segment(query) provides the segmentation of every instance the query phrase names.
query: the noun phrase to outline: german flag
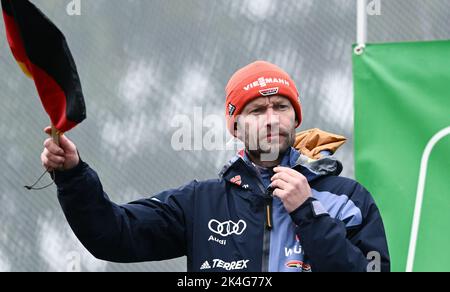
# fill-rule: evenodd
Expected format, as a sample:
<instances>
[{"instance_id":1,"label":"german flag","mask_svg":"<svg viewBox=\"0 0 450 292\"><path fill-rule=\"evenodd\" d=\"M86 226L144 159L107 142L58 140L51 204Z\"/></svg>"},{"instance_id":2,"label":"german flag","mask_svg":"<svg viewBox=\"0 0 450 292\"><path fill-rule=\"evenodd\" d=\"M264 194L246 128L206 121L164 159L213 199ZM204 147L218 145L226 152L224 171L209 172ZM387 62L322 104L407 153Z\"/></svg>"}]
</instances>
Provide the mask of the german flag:
<instances>
[{"instance_id":1,"label":"german flag","mask_svg":"<svg viewBox=\"0 0 450 292\"><path fill-rule=\"evenodd\" d=\"M80 81L76 66L64 36L61 32L40 10L27 0L1 0L3 16L5 23L7 39L14 57L25 74L34 80L41 101L54 127L61 133L69 131L86 118L85 104Z\"/></svg>"}]
</instances>

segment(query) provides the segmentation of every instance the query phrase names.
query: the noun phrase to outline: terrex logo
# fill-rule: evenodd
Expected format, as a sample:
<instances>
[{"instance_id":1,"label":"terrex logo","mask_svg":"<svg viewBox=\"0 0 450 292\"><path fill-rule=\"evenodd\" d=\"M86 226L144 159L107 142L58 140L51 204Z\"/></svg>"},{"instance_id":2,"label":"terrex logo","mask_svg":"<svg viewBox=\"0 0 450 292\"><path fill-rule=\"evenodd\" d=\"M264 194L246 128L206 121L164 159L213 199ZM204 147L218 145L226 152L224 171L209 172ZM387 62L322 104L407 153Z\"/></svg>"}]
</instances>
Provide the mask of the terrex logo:
<instances>
[{"instance_id":1,"label":"terrex logo","mask_svg":"<svg viewBox=\"0 0 450 292\"><path fill-rule=\"evenodd\" d=\"M262 88L267 86L270 84L281 84L285 85L289 87L291 85L290 84L287 80L280 78L269 78L261 77L257 80L247 85L243 88L245 91L249 91L251 89L256 87L260 87Z\"/></svg>"},{"instance_id":2,"label":"terrex logo","mask_svg":"<svg viewBox=\"0 0 450 292\"><path fill-rule=\"evenodd\" d=\"M221 268L227 271L235 270L239 270L246 269L248 264L249 260L243 260L228 262L219 259L215 259L213 260L212 261L212 265L207 261L206 261L201 265L200 270L204 270L217 268Z\"/></svg>"},{"instance_id":3,"label":"terrex logo","mask_svg":"<svg viewBox=\"0 0 450 292\"><path fill-rule=\"evenodd\" d=\"M219 222L218 220L213 219L209 221L208 226L209 230L215 233L224 237L226 237L232 235L241 235L245 230L247 226L246 222L242 220L240 220L236 223L230 220L228 221L223 222Z\"/></svg>"},{"instance_id":4,"label":"terrex logo","mask_svg":"<svg viewBox=\"0 0 450 292\"><path fill-rule=\"evenodd\" d=\"M212 269L211 268L211 267L208 261L206 261L201 265L200 270Z\"/></svg>"}]
</instances>

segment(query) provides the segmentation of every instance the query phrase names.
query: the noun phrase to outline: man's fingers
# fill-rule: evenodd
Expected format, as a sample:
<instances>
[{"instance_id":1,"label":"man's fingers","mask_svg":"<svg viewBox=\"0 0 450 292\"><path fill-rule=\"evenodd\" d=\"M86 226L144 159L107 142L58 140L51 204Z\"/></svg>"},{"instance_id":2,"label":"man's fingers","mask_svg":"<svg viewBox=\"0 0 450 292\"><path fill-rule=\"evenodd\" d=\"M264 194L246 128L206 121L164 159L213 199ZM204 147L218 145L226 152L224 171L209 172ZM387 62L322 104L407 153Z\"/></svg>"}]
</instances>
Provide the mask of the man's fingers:
<instances>
[{"instance_id":1,"label":"man's fingers","mask_svg":"<svg viewBox=\"0 0 450 292\"><path fill-rule=\"evenodd\" d=\"M279 174L280 175L282 179L295 184L302 183L308 183L307 179L304 175L293 169L284 167L275 167L274 170L276 174L274 175L275 179L277 179Z\"/></svg>"},{"instance_id":2,"label":"man's fingers","mask_svg":"<svg viewBox=\"0 0 450 292\"><path fill-rule=\"evenodd\" d=\"M63 164L65 161L65 157L60 155L55 155L47 150L49 149L44 149L43 154L42 152L41 158L44 157L48 160L54 163L59 164Z\"/></svg>"},{"instance_id":3,"label":"man's fingers","mask_svg":"<svg viewBox=\"0 0 450 292\"><path fill-rule=\"evenodd\" d=\"M62 164L55 162L51 160L43 153L41 156L41 159L43 167L49 171L53 171L55 169L61 168Z\"/></svg>"},{"instance_id":4,"label":"man's fingers","mask_svg":"<svg viewBox=\"0 0 450 292\"><path fill-rule=\"evenodd\" d=\"M286 172L280 172L278 173L277 173L273 176L272 176L271 180L273 181L278 180L282 180L288 183L294 183L296 182L296 178L291 176L291 175Z\"/></svg>"},{"instance_id":5,"label":"man's fingers","mask_svg":"<svg viewBox=\"0 0 450 292\"><path fill-rule=\"evenodd\" d=\"M60 138L60 147L66 150L72 151L74 148L75 150L75 146L65 135L61 135Z\"/></svg>"},{"instance_id":6,"label":"man's fingers","mask_svg":"<svg viewBox=\"0 0 450 292\"><path fill-rule=\"evenodd\" d=\"M62 167L63 165L64 164L59 164L54 162L47 159L45 163L44 162L44 167L48 169L50 168L53 169L58 169Z\"/></svg>"},{"instance_id":7,"label":"man's fingers","mask_svg":"<svg viewBox=\"0 0 450 292\"><path fill-rule=\"evenodd\" d=\"M58 146L54 142L52 138L49 138L45 140L44 145L45 148L48 149L49 152L55 155L59 155L60 156L64 155L64 152L62 148Z\"/></svg>"},{"instance_id":8,"label":"man's fingers","mask_svg":"<svg viewBox=\"0 0 450 292\"><path fill-rule=\"evenodd\" d=\"M274 196L280 198L278 199L284 200L284 197L285 199L288 193L284 190L278 188L274 190L273 193Z\"/></svg>"},{"instance_id":9,"label":"man's fingers","mask_svg":"<svg viewBox=\"0 0 450 292\"><path fill-rule=\"evenodd\" d=\"M65 157L52 154L46 147L41 155L41 159L44 166L44 167L48 168L49 167L58 168L64 165L65 161Z\"/></svg>"},{"instance_id":10,"label":"man's fingers","mask_svg":"<svg viewBox=\"0 0 450 292\"><path fill-rule=\"evenodd\" d=\"M280 179L276 179L271 183L271 187L275 189L287 190L289 188L290 184L289 184L285 181Z\"/></svg>"},{"instance_id":11,"label":"man's fingers","mask_svg":"<svg viewBox=\"0 0 450 292\"><path fill-rule=\"evenodd\" d=\"M52 133L52 128L50 127L46 127L44 130L44 131L47 135L51 135Z\"/></svg>"},{"instance_id":12,"label":"man's fingers","mask_svg":"<svg viewBox=\"0 0 450 292\"><path fill-rule=\"evenodd\" d=\"M275 167L274 170L275 173L278 173L285 172L292 176L298 176L299 174L302 175L299 172L291 168L285 167Z\"/></svg>"},{"instance_id":13,"label":"man's fingers","mask_svg":"<svg viewBox=\"0 0 450 292\"><path fill-rule=\"evenodd\" d=\"M47 159L51 162L57 165L63 165L65 161L65 158L60 156L53 155L49 155L48 157L47 155Z\"/></svg>"}]
</instances>

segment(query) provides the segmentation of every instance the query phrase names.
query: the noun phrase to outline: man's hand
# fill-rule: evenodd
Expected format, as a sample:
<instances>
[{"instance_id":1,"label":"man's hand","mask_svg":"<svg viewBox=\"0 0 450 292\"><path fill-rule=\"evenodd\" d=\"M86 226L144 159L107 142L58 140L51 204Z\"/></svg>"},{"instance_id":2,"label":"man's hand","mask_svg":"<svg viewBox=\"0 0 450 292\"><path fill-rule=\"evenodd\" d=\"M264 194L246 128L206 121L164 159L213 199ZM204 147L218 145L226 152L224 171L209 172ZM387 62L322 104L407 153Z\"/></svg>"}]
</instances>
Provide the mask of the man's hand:
<instances>
[{"instance_id":1,"label":"man's hand","mask_svg":"<svg viewBox=\"0 0 450 292\"><path fill-rule=\"evenodd\" d=\"M78 165L80 160L78 154L75 144L71 141L64 135L61 135L59 141L60 139L60 147L55 143L52 138L45 140L44 145L44 150L41 155L42 165L50 172L57 169L68 170L72 169ZM47 127L44 131L46 134L51 135L51 128Z\"/></svg>"},{"instance_id":2,"label":"man's hand","mask_svg":"<svg viewBox=\"0 0 450 292\"><path fill-rule=\"evenodd\" d=\"M290 168L281 167L274 168L275 175L271 179L271 186L275 189L273 193L276 197L280 198L289 214L299 208L306 200L312 196L312 192L308 182L305 176L298 172Z\"/></svg>"}]
</instances>

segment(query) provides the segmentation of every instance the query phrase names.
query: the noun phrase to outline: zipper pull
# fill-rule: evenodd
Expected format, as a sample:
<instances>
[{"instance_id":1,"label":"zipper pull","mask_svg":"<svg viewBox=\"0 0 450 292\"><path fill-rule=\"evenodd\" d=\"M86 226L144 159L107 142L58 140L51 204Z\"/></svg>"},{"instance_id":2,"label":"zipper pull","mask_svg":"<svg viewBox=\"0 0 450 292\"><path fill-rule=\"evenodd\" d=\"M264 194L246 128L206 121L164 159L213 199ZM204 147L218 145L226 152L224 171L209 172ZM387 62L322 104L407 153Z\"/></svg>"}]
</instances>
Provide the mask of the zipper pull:
<instances>
[{"instance_id":1,"label":"zipper pull","mask_svg":"<svg viewBox=\"0 0 450 292\"><path fill-rule=\"evenodd\" d=\"M265 204L266 210L266 229L270 231L273 227L273 217L272 219L273 212L273 208L272 204L273 202L273 198L271 197L267 199L266 200L266 206Z\"/></svg>"}]
</instances>

